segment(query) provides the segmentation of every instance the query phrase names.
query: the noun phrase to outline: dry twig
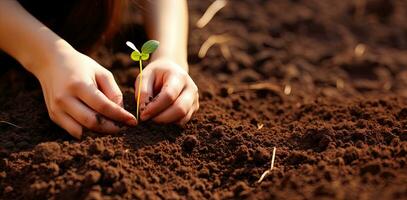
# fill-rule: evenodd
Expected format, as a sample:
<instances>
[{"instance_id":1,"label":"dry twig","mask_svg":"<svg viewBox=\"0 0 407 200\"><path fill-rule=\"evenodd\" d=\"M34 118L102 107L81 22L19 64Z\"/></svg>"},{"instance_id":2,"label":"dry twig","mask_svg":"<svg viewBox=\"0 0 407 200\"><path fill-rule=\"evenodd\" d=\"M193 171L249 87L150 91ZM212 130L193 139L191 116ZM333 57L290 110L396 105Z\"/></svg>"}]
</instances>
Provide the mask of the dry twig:
<instances>
[{"instance_id":1,"label":"dry twig","mask_svg":"<svg viewBox=\"0 0 407 200\"><path fill-rule=\"evenodd\" d=\"M284 94L289 95L291 94L292 88L290 85L286 85L284 88Z\"/></svg>"},{"instance_id":2,"label":"dry twig","mask_svg":"<svg viewBox=\"0 0 407 200\"><path fill-rule=\"evenodd\" d=\"M10 122L5 121L1 120L0 119L0 123L6 124L14 127L20 129L22 129L22 127L17 125Z\"/></svg>"},{"instance_id":3,"label":"dry twig","mask_svg":"<svg viewBox=\"0 0 407 200\"><path fill-rule=\"evenodd\" d=\"M264 124L260 123L257 124L257 129L260 130L264 127Z\"/></svg>"},{"instance_id":4,"label":"dry twig","mask_svg":"<svg viewBox=\"0 0 407 200\"><path fill-rule=\"evenodd\" d=\"M270 168L263 173L258 181L258 183L261 183L266 176L272 171L274 167L274 163L275 157L276 147L274 147L273 150L272 158Z\"/></svg>"},{"instance_id":5,"label":"dry twig","mask_svg":"<svg viewBox=\"0 0 407 200\"><path fill-rule=\"evenodd\" d=\"M337 89L343 89L344 88L344 84L345 84L343 80L341 79L337 79L336 81L336 85Z\"/></svg>"},{"instance_id":6,"label":"dry twig","mask_svg":"<svg viewBox=\"0 0 407 200\"><path fill-rule=\"evenodd\" d=\"M232 38L227 35L212 35L203 43L198 53L198 57L200 58L204 58L206 55L208 50L215 44L222 44L227 42L231 40L231 39Z\"/></svg>"},{"instance_id":7,"label":"dry twig","mask_svg":"<svg viewBox=\"0 0 407 200\"><path fill-rule=\"evenodd\" d=\"M363 56L366 50L366 45L362 44L358 44L354 49L354 52L355 56L359 58Z\"/></svg>"},{"instance_id":8,"label":"dry twig","mask_svg":"<svg viewBox=\"0 0 407 200\"><path fill-rule=\"evenodd\" d=\"M281 91L281 89L279 85L269 82L260 82L258 83L250 84L246 85L242 85L228 86L227 89L227 94L231 95L230 94L242 92L249 90L255 90L253 91L262 90L266 90L277 94L280 95Z\"/></svg>"},{"instance_id":9,"label":"dry twig","mask_svg":"<svg viewBox=\"0 0 407 200\"><path fill-rule=\"evenodd\" d=\"M249 85L248 88L248 89L253 90L266 90L277 91L275 92L280 91L280 86L277 85L269 82L260 82L262 83L257 83Z\"/></svg>"},{"instance_id":10,"label":"dry twig","mask_svg":"<svg viewBox=\"0 0 407 200\"><path fill-rule=\"evenodd\" d=\"M216 0L210 5L200 19L197 21L196 26L200 28L202 28L207 25L217 12L221 9L226 6L227 2L226 0Z\"/></svg>"},{"instance_id":11,"label":"dry twig","mask_svg":"<svg viewBox=\"0 0 407 200\"><path fill-rule=\"evenodd\" d=\"M220 45L220 49L222 54L226 60L229 60L231 57L232 56L230 51L229 46L223 43L221 44Z\"/></svg>"}]
</instances>

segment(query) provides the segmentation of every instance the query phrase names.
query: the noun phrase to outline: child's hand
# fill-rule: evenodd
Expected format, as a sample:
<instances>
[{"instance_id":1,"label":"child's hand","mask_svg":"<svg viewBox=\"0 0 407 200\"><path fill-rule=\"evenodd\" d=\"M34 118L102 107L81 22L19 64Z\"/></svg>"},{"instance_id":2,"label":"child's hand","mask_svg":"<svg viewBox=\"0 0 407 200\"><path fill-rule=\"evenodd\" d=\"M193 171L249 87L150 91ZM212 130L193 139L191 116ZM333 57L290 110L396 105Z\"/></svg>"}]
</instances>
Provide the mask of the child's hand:
<instances>
[{"instance_id":1,"label":"child's hand","mask_svg":"<svg viewBox=\"0 0 407 200\"><path fill-rule=\"evenodd\" d=\"M108 133L115 133L119 131L119 127L114 124L111 120L123 122L129 125L136 125L137 122L134 116L122 108L122 94L111 73L87 56L75 51L69 51L63 53L34 72L41 84L50 118L76 138L80 138L82 134L82 126L94 131Z\"/></svg>"},{"instance_id":2,"label":"child's hand","mask_svg":"<svg viewBox=\"0 0 407 200\"><path fill-rule=\"evenodd\" d=\"M175 123L182 125L189 121L193 113L199 109L199 98L198 89L194 82L185 70L179 65L168 59L156 59L147 66L143 72L141 92L141 120L144 121L150 119L158 123ZM137 91L139 81L137 78L136 83L136 89ZM153 94L157 94L155 98Z\"/></svg>"}]
</instances>

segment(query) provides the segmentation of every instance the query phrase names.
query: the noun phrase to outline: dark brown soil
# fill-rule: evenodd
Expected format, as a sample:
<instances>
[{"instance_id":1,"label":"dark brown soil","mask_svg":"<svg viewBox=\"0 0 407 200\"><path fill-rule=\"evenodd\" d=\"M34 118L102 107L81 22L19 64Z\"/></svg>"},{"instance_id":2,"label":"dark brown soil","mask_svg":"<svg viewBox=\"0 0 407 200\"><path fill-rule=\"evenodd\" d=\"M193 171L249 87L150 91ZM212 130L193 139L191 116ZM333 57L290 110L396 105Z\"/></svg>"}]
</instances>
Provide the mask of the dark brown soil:
<instances>
[{"instance_id":1,"label":"dark brown soil","mask_svg":"<svg viewBox=\"0 0 407 200\"><path fill-rule=\"evenodd\" d=\"M7 199L265 199L407 199L407 3L403 0L372 0L366 1L340 0L332 1L302 0L248 0L230 1L204 29L198 29L194 25L211 1L192 0L190 4L191 26L189 51L192 76L200 88L201 108L185 128L144 123L135 128L129 128L117 135L103 135L91 133L81 141L74 140L49 120L38 83L20 68L6 69L1 78L0 119L20 125L22 129L0 123L0 199ZM129 59L126 50L113 54L102 48L98 59L113 71L125 94L127 108L134 111L133 82L137 74L137 68ZM198 59L197 53L202 43L212 34L228 34L233 40L227 44L232 56L225 58L218 45L213 46L204 59ZM269 166L273 147L277 148L275 170L258 185L257 180ZM124 46L123 40L117 39L115 46Z\"/></svg>"}]
</instances>

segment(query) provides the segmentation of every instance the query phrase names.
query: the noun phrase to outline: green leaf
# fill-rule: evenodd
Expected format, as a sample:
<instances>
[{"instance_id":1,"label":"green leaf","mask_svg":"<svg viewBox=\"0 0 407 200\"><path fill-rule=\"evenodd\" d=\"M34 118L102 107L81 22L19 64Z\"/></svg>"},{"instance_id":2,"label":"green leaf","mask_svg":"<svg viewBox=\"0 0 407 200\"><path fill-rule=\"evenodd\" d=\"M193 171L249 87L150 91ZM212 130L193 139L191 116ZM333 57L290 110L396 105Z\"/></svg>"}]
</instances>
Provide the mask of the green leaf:
<instances>
[{"instance_id":1,"label":"green leaf","mask_svg":"<svg viewBox=\"0 0 407 200\"><path fill-rule=\"evenodd\" d=\"M149 59L149 54L146 54L142 53L141 56L141 60L143 60L144 61Z\"/></svg>"},{"instance_id":2,"label":"green leaf","mask_svg":"<svg viewBox=\"0 0 407 200\"><path fill-rule=\"evenodd\" d=\"M133 51L131 54L131 59L135 61L139 61L140 60L142 55L138 52L137 51Z\"/></svg>"},{"instance_id":3,"label":"green leaf","mask_svg":"<svg viewBox=\"0 0 407 200\"><path fill-rule=\"evenodd\" d=\"M155 40L151 40L147 41L147 42L143 44L142 49L141 47L142 54L148 54L152 53L158 48L159 44L159 42Z\"/></svg>"}]
</instances>

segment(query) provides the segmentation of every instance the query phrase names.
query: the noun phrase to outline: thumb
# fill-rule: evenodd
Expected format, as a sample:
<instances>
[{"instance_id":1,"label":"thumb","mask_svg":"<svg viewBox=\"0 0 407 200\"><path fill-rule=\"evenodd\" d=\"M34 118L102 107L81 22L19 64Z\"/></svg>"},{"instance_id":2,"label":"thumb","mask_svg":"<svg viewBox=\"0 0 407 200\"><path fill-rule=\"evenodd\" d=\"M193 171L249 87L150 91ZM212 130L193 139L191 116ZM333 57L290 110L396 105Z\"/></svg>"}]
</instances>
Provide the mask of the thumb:
<instances>
[{"instance_id":1,"label":"thumb","mask_svg":"<svg viewBox=\"0 0 407 200\"><path fill-rule=\"evenodd\" d=\"M136 80L135 85L135 99L137 100L140 89L140 113L150 101L152 101L154 93L153 92L154 83L155 79L155 75L147 70L146 70L141 74L139 74ZM141 86L140 84L141 81Z\"/></svg>"}]
</instances>

